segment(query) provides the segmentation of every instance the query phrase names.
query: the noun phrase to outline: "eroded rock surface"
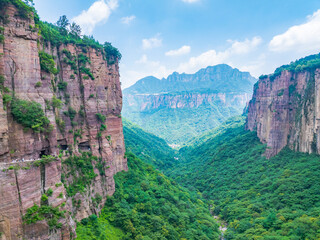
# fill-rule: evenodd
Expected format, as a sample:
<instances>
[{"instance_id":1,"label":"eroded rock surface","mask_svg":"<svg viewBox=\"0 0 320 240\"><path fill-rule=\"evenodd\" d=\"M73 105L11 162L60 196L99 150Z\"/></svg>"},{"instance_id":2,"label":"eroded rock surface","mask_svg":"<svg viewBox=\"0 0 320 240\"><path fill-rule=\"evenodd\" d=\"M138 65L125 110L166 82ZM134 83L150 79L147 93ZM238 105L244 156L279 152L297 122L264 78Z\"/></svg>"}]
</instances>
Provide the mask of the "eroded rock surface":
<instances>
[{"instance_id":1,"label":"eroded rock surface","mask_svg":"<svg viewBox=\"0 0 320 240\"><path fill-rule=\"evenodd\" d=\"M80 220L92 214L98 214L103 206L107 196L113 194L115 190L115 185L113 177L117 172L127 169L121 117L122 99L119 77L119 69L117 61L109 64L102 52L89 47L81 47L71 44L54 47L47 43L39 36L33 19L22 19L16 16L16 9L12 6L7 8L8 23L3 25L5 41L0 47L0 73L5 79L4 86L17 98L40 103L53 128L49 134L37 133L31 130L26 129L14 120L10 111L10 106L4 106L0 92L0 170L0 230L3 239L68 239L74 236L75 225L74 220ZM71 150L74 155L89 151L104 163L104 175L99 174L99 170L95 168L96 177L86 192L77 194L72 199L67 196L65 188L61 183L61 174L69 171L61 164ZM50 230L47 223L43 221L32 224L23 224L23 217L27 210L35 204L40 205L41 195L50 188L54 191L48 201L50 206L55 207L59 206L66 211L66 218L59 220L63 224L61 229ZM76 59L81 55L86 56L88 60L85 65L94 76L94 80L79 70L79 62L76 69L71 69L71 65L65 62L66 53L70 53ZM59 73L55 75L41 70L40 66L39 51L43 51L53 56ZM44 155L50 155L57 156L57 161L39 166L31 164ZM55 96L63 101L61 109L49 106ZM100 131L101 123L97 117L97 113L106 117L106 129ZM103 200L98 204L92 202L97 193ZM71 109L77 112L72 120L66 113ZM67 86L63 91L58 88L59 82L67 82ZM65 127L59 126L58 122L65 122ZM78 202L77 206L73 205L74 200ZM97 163L93 162L94 168ZM67 180L73 182L72 178Z\"/></svg>"},{"instance_id":2,"label":"eroded rock surface","mask_svg":"<svg viewBox=\"0 0 320 240\"><path fill-rule=\"evenodd\" d=\"M262 142L267 144L266 156L269 157L276 155L283 147L288 146L296 151L307 152L320 152L320 69L312 71L306 71L295 73L287 71L283 71L280 76L274 78L266 77L262 79L255 85L253 97L249 104L246 128L252 131L257 131L258 136Z\"/></svg>"}]
</instances>

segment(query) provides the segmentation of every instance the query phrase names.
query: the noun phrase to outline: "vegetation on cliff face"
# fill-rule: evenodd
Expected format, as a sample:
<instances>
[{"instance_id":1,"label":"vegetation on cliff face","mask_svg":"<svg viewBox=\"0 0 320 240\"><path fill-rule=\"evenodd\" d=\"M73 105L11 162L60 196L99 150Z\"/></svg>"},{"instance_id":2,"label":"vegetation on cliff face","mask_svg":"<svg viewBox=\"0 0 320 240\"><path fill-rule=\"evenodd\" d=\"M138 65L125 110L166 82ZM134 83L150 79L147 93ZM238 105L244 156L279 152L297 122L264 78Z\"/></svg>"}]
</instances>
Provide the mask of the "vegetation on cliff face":
<instances>
[{"instance_id":1,"label":"vegetation on cliff face","mask_svg":"<svg viewBox=\"0 0 320 240\"><path fill-rule=\"evenodd\" d=\"M128 160L129 171L118 173L115 178L116 184L116 191L114 195L108 198L105 207L102 211L98 220L93 217L81 221L78 225L77 231L79 239L88 239L90 235L96 239L105 239L109 223L113 226L122 230L125 235L122 239L191 239L218 239L219 237L217 224L209 212L207 204L204 203L199 194L193 193L186 190L170 180L162 174L156 171L149 165L144 163L133 154L127 154Z\"/></svg>"},{"instance_id":2,"label":"vegetation on cliff face","mask_svg":"<svg viewBox=\"0 0 320 240\"><path fill-rule=\"evenodd\" d=\"M14 120L15 120L26 128L32 129L36 132L50 132L52 131L52 127L48 118L46 117L40 104L33 101L28 101L19 99L14 97L11 102L11 112L13 116Z\"/></svg>"},{"instance_id":3,"label":"vegetation on cliff face","mask_svg":"<svg viewBox=\"0 0 320 240\"><path fill-rule=\"evenodd\" d=\"M284 65L276 69L274 73L270 75L269 76L271 80L275 79L276 77L281 75L281 72L286 70L292 72L293 72L312 71L316 69L316 68L320 68L320 53L318 54L316 54L305 57L297 60L287 65ZM260 79L263 79L268 77L268 75L264 75L260 76Z\"/></svg>"},{"instance_id":4,"label":"vegetation on cliff face","mask_svg":"<svg viewBox=\"0 0 320 240\"><path fill-rule=\"evenodd\" d=\"M41 21L33 5L33 0L0 0L0 11L1 15L0 20L6 22L7 17L5 11L7 6L10 4L14 5L18 11L18 17L25 18L25 19L33 17L35 21L35 26L31 28L34 31L39 31L45 43L50 43L54 46L58 46L62 44L67 44L69 43L74 44L80 47L91 47L95 49L104 53L106 59L110 63L114 64L116 60L120 60L122 56L118 49L114 47L108 42L101 44L91 36L81 35L81 30L80 26L75 23L70 23L66 16L61 16L57 23L53 24L46 22Z\"/></svg>"},{"instance_id":5,"label":"vegetation on cliff face","mask_svg":"<svg viewBox=\"0 0 320 240\"><path fill-rule=\"evenodd\" d=\"M294 152L288 149L284 149L276 156L268 160L263 155L266 147L259 142L255 132L245 131L243 126L235 124L214 137L207 139L201 144L181 149L180 152L186 160L180 164L176 164L169 175L178 182L192 190L199 190L206 199L213 201L212 209L214 213L229 223L226 239L319 239L320 219L320 192L319 188L320 174L320 156Z\"/></svg>"}]
</instances>

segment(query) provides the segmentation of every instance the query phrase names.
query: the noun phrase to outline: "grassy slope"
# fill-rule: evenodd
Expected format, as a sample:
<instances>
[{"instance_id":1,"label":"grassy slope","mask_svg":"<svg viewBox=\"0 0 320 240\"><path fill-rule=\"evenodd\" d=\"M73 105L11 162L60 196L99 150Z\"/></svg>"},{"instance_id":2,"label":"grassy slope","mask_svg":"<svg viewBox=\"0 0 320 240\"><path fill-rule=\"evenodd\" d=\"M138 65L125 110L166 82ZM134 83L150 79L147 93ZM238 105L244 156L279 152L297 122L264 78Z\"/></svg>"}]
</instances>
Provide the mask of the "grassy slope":
<instances>
[{"instance_id":1,"label":"grassy slope","mask_svg":"<svg viewBox=\"0 0 320 240\"><path fill-rule=\"evenodd\" d=\"M320 160L319 156L293 152L286 148L277 156L267 160L262 155L266 147L260 143L255 133L245 131L243 126L234 126L235 128L228 129L198 145L180 150L189 161L178 165L171 171L170 176L188 188L201 191L206 198L214 201L214 213L230 223L226 239L320 239Z\"/></svg>"}]
</instances>

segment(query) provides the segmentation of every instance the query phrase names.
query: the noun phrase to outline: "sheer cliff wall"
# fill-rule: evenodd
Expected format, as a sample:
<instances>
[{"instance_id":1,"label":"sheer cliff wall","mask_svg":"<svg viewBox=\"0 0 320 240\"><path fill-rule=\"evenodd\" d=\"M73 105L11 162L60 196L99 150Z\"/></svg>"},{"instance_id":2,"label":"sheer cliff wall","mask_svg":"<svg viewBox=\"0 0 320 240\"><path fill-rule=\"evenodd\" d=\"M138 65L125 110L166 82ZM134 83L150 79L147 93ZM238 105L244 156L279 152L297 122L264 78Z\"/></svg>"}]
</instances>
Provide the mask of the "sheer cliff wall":
<instances>
[{"instance_id":1,"label":"sheer cliff wall","mask_svg":"<svg viewBox=\"0 0 320 240\"><path fill-rule=\"evenodd\" d=\"M17 16L17 10L11 5L5 10L8 17L6 23L2 23L4 40L0 47L0 74L4 80L0 97L0 230L1 234L0 239L68 239L74 236L75 220L80 220L92 214L98 214L103 206L107 196L113 194L115 190L115 185L113 177L118 171L127 170L121 115L122 95L120 86L118 60L108 61L103 52L90 47L71 44L55 46L51 46L49 42L44 42L36 27L33 19L23 19ZM31 129L27 129L15 121L11 112L10 102L4 102L4 95L20 99L39 103L50 122L50 129L48 133L36 132ZM65 189L77 180L80 173L76 171L71 174L72 167L64 165L64 160L71 156L79 156L84 152L88 152L97 157L92 163L95 174L94 180L87 186L85 190L69 197ZM50 189L54 192L49 196L46 205L65 211L65 216L59 220L63 227L54 228L50 227L45 219L41 219L35 223L25 224L24 217L29 208L35 205L41 206L41 196ZM41 51L53 56L58 73L54 74L41 69L39 55ZM55 156L56 160L48 163L34 164L44 155ZM60 99L62 103L60 107L53 106L52 102L55 98ZM91 76L81 71L81 67L89 69ZM67 61L69 56L75 60L73 65ZM86 59L85 63L79 61L81 57ZM60 177L65 178L62 185Z\"/></svg>"},{"instance_id":2,"label":"sheer cliff wall","mask_svg":"<svg viewBox=\"0 0 320 240\"><path fill-rule=\"evenodd\" d=\"M266 76L260 79L254 88L253 97L249 104L246 128L252 131L257 131L258 136L262 142L267 144L266 156L269 157L276 155L281 149L287 146L294 150L298 151L311 153L313 152L320 153L320 69L314 69L297 72L287 71L282 71L277 77L270 76Z\"/></svg>"}]
</instances>

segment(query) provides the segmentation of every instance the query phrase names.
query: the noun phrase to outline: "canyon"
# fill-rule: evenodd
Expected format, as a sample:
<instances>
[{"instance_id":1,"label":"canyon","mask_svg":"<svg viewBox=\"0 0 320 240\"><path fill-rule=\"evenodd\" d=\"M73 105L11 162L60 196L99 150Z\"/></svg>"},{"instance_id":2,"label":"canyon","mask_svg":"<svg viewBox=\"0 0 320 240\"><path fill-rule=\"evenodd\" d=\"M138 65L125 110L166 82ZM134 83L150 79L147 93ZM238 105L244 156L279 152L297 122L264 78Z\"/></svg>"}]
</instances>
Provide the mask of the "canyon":
<instances>
[{"instance_id":1,"label":"canyon","mask_svg":"<svg viewBox=\"0 0 320 240\"><path fill-rule=\"evenodd\" d=\"M139 125L148 131L163 138L169 143L173 145L180 145L203 133L216 127L230 117L241 114L245 106L251 98L253 84L255 83L256 79L246 72L241 72L225 64L205 68L200 70L194 74L182 74L174 73L170 75L165 79L158 79L154 77L147 77L140 80L132 86L123 91L124 96L123 105L123 116L129 120Z\"/></svg>"}]
</instances>

